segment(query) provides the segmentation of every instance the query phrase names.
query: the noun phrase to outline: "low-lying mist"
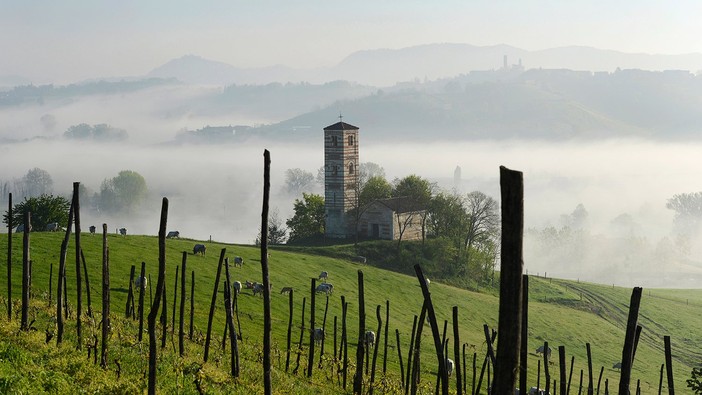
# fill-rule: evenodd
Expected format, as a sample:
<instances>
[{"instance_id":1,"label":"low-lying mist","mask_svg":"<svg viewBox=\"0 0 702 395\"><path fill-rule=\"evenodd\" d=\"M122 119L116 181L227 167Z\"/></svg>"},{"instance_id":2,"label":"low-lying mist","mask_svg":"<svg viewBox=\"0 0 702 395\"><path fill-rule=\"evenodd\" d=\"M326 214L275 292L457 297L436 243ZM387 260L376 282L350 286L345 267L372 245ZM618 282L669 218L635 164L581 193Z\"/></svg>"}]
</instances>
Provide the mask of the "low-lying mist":
<instances>
[{"instance_id":1,"label":"low-lying mist","mask_svg":"<svg viewBox=\"0 0 702 395\"><path fill-rule=\"evenodd\" d=\"M679 193L702 191L700 144L667 143L633 140L617 140L581 143L521 142L440 142L429 144L364 145L361 131L361 161L377 163L384 168L388 181L414 173L435 182L440 188L464 193L479 190L499 200L499 165L524 172L525 196L525 267L528 273L624 285L696 287L702 282L701 243L696 238L682 243L673 232L673 212L665 208L666 200ZM91 193L98 192L102 181L116 176L120 170L134 170L145 178L149 191L149 199L131 215L112 216L85 209L81 211L82 229L107 223L110 231L124 226L130 234L157 234L162 196L170 198L168 230L179 230L182 237L237 243L253 243L258 233L261 218L263 178L263 150L271 151L271 209L277 210L283 222L292 215L293 197L284 193L284 174L287 169L300 168L316 174L323 163L322 131L320 127L320 143L309 146L250 141L239 145L145 146L132 144L96 144L46 140L0 145L0 181L21 177L31 168L38 167L49 172L54 181L54 192L69 196L73 181L81 181ZM578 204L588 213L585 220L575 224L571 221ZM549 227L560 232L555 239L546 237ZM454 180L454 169L461 167L461 180ZM317 185L313 192L322 193L321 186Z\"/></svg>"}]
</instances>

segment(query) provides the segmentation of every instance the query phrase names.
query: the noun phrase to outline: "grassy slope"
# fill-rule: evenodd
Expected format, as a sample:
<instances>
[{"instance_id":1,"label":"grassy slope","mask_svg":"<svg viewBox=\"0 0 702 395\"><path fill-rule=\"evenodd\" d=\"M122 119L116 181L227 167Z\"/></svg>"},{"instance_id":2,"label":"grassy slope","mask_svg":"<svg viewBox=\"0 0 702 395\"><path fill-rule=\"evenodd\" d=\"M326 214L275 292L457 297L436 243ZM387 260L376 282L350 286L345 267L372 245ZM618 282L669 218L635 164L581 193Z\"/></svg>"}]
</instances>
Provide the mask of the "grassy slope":
<instances>
[{"instance_id":1,"label":"grassy slope","mask_svg":"<svg viewBox=\"0 0 702 395\"><path fill-rule=\"evenodd\" d=\"M376 329L375 306L381 304L383 320L385 301L390 300L390 346L388 360L388 376L397 378L399 370L394 337L395 328L399 329L405 358L414 317L421 309L421 294L416 278L323 256L273 250L270 259L270 277L273 284L272 304L274 353L274 388L296 393L336 393L340 390L324 371L315 370L313 380L284 373L285 345L288 315L288 297L277 293L282 286L292 286L295 290L293 343L299 341L301 298L307 297L306 325L309 321L310 279L326 269L334 286L334 294L329 300L326 353L333 347L333 318L341 319L340 295L344 295L350 304L348 314L350 359L355 361L355 341L358 331L357 269L364 270L367 329ZM50 365L51 360L81 360L80 371L89 372L101 389L119 386L142 388L147 384L141 373L146 366L146 346L136 341L136 323L115 320L124 314L130 266L145 263L155 288L157 261L157 238L147 236L109 236L111 283L111 304L114 332L111 342L111 351L122 360L122 378L115 381L115 366L99 380L94 378L102 373L85 362L85 353L73 355L73 347L63 346L58 356L54 343L43 345L44 329L50 326L46 305L50 263L54 263L54 280L58 264L62 234L34 233L31 240L34 271L35 309L37 334L16 334L17 319L4 326L0 344L0 376L12 373L16 383L27 385L33 390L50 388L70 363ZM571 356L575 357L573 385L577 385L581 368L587 374L585 342L592 343L596 385L600 367L605 366L602 387L608 378L610 391L616 387L619 374L610 367L620 359L631 290L597 285L531 277L529 349L533 350L547 340L554 350L554 364L550 366L551 379L558 378L557 346L565 346L569 366ZM700 326L699 304L687 304L687 300L699 303L701 292L689 291L645 290L641 306L640 323L644 328L634 364L633 380L641 379L643 393L651 393L658 388L660 365L664 362L662 335L671 335L673 344L676 389L683 390L692 365L699 362L702 341L695 333ZM262 299L245 289L238 299L243 338L242 378L235 384L227 378L228 358L218 350L202 369L205 385L210 391L262 392L261 364L257 361L262 341ZM497 329L498 299L492 295L458 289L434 282L430 288L440 324L451 318L451 306L458 305L462 341L474 345L480 360L485 351L483 323ZM239 254L245 261L243 268L232 269L233 281L260 281L260 252L256 247L208 243L207 257L187 255L187 287L189 296L191 269L196 272L195 311L196 339L206 330L208 312L220 249L225 247L229 258ZM173 356L174 343L169 339L168 351L163 354L159 388L166 392L183 391L194 394L193 378L202 358L202 346L187 341L186 359ZM100 281L101 237L83 234L82 240L90 275L93 310L100 311ZM167 240L167 293L169 326L171 321L175 268L180 265L183 251L192 252L193 240ZM18 351L7 344L25 337L29 351L41 353L18 358L47 361L35 367L42 379L31 379L6 356ZM423 380L432 390L435 364L431 331L427 324L423 332ZM21 234L13 237L13 299L20 299L21 251ZM0 236L0 298L6 299L6 234ZM68 256L68 284L71 303L75 305L75 258L72 238ZM224 314L220 299L213 327L213 346L219 346L224 324ZM85 388L86 382L62 378L58 389ZM325 297L316 295L316 326L321 326ZM530 354L529 383L535 386L538 357ZM66 344L75 344L75 321L66 324ZM85 341L100 330L87 322ZM306 353L302 356L301 369L306 365ZM377 364L382 368L382 351ZM278 363L278 355L282 356L282 367Z\"/></svg>"}]
</instances>

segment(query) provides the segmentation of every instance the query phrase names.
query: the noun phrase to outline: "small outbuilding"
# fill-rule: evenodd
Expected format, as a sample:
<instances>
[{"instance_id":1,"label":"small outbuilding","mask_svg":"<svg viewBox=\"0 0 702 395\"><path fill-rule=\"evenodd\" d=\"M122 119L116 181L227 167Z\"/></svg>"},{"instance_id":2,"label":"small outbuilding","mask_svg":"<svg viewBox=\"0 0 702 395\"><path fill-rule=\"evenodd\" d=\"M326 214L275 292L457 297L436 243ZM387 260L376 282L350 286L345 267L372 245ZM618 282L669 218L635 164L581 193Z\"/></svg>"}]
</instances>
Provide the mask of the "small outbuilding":
<instances>
[{"instance_id":1,"label":"small outbuilding","mask_svg":"<svg viewBox=\"0 0 702 395\"><path fill-rule=\"evenodd\" d=\"M397 240L401 238L403 240L422 240L422 219L425 213L425 209L420 208L413 199L406 197L393 198L377 200L367 205L360 217L358 225L359 236L365 238L374 239Z\"/></svg>"}]
</instances>

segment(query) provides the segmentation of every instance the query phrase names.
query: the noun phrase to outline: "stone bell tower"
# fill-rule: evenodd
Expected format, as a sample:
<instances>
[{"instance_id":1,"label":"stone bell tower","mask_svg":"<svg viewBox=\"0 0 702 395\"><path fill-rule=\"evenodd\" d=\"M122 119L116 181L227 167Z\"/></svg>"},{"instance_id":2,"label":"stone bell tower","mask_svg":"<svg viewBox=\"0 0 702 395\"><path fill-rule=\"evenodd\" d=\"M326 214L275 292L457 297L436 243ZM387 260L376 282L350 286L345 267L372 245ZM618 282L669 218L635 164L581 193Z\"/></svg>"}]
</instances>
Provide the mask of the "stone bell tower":
<instances>
[{"instance_id":1,"label":"stone bell tower","mask_svg":"<svg viewBox=\"0 0 702 395\"><path fill-rule=\"evenodd\" d=\"M357 193L359 178L358 170L359 162L358 127L349 124L342 121L342 116L339 116L340 121L334 124L324 128L325 209L326 218L325 227L325 236L332 238L346 238L355 236L354 222L348 212L357 206Z\"/></svg>"}]
</instances>

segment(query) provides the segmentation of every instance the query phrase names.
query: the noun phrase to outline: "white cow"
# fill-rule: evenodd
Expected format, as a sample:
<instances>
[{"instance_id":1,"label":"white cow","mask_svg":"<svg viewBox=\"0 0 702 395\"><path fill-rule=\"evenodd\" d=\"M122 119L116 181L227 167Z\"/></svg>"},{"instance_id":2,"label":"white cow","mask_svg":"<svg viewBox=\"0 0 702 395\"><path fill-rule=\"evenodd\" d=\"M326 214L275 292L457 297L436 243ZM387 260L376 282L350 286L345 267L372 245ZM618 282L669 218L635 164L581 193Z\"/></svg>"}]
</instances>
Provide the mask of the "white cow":
<instances>
[{"instance_id":1,"label":"white cow","mask_svg":"<svg viewBox=\"0 0 702 395\"><path fill-rule=\"evenodd\" d=\"M320 293L324 293L327 295L331 294L333 290L333 285L330 283L323 283L316 286L315 292Z\"/></svg>"},{"instance_id":2,"label":"white cow","mask_svg":"<svg viewBox=\"0 0 702 395\"><path fill-rule=\"evenodd\" d=\"M454 369L454 361L450 358L446 358L446 369L449 377L451 377L452 374Z\"/></svg>"},{"instance_id":3,"label":"white cow","mask_svg":"<svg viewBox=\"0 0 702 395\"><path fill-rule=\"evenodd\" d=\"M366 331L364 340L367 346L370 348L374 347L375 342L376 338L376 335L374 331L368 330L370 331Z\"/></svg>"},{"instance_id":4,"label":"white cow","mask_svg":"<svg viewBox=\"0 0 702 395\"><path fill-rule=\"evenodd\" d=\"M328 279L328 272L326 271L322 271L319 276L318 279L324 281L322 282L326 282Z\"/></svg>"},{"instance_id":5,"label":"white cow","mask_svg":"<svg viewBox=\"0 0 702 395\"><path fill-rule=\"evenodd\" d=\"M142 289L146 289L146 288L148 284L148 279L145 277L140 276L136 277L134 281L135 285L136 288L140 290Z\"/></svg>"},{"instance_id":6,"label":"white cow","mask_svg":"<svg viewBox=\"0 0 702 395\"><path fill-rule=\"evenodd\" d=\"M235 281L233 284L234 289L237 295L240 293L242 285L240 281Z\"/></svg>"}]
</instances>

